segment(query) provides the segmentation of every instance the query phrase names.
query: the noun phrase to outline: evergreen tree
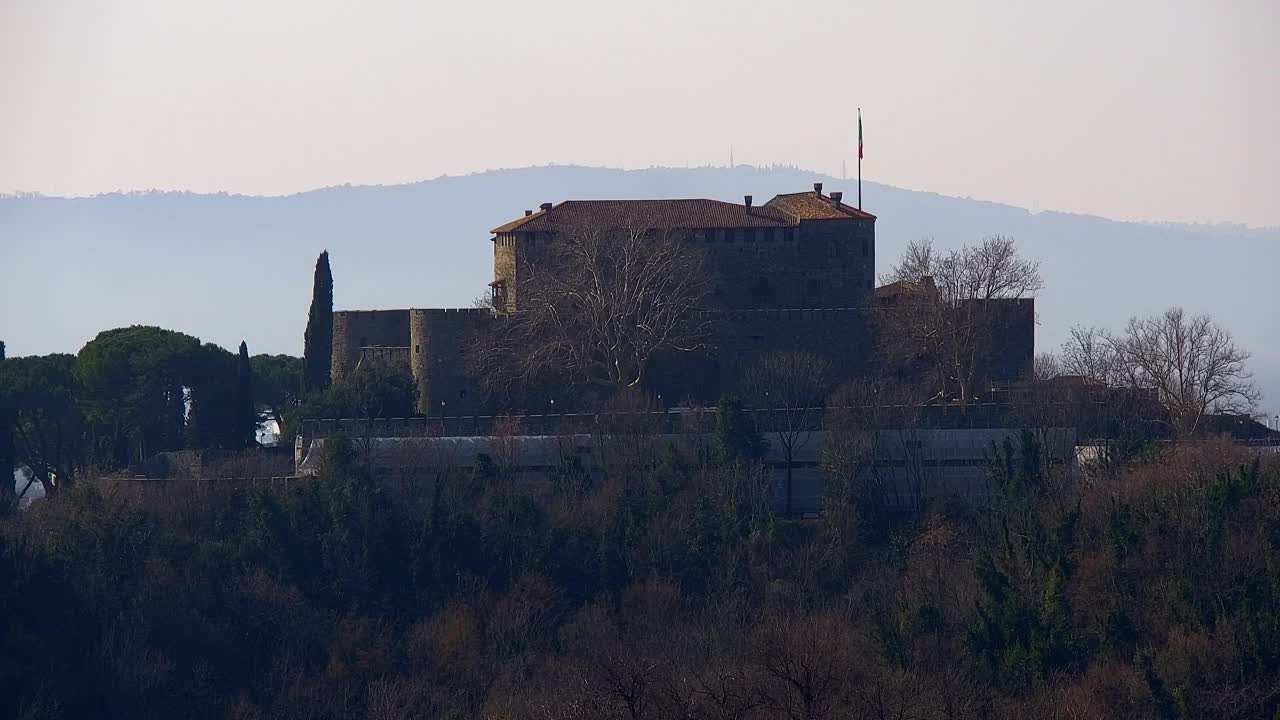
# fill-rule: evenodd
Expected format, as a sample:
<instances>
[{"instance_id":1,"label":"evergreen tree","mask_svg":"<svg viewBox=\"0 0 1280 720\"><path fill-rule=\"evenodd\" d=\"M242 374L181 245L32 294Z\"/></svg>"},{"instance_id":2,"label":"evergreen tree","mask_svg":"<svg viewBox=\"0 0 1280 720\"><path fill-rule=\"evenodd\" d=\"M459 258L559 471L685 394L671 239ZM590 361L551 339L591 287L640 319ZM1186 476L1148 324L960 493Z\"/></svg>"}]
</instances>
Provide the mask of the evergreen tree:
<instances>
[{"instance_id":1,"label":"evergreen tree","mask_svg":"<svg viewBox=\"0 0 1280 720\"><path fill-rule=\"evenodd\" d=\"M227 396L234 356L212 344L203 346L196 337L152 326L130 326L101 332L81 349L75 361L74 373L83 393L82 410L95 429L94 462L118 468L140 463L156 453L179 449L191 440L186 420L186 389L209 385L207 396L217 401ZM220 386L206 381L211 375L205 366L213 350L222 353L227 359L224 383ZM227 426L214 424L211 416L205 426L210 429Z\"/></svg>"},{"instance_id":2,"label":"evergreen tree","mask_svg":"<svg viewBox=\"0 0 1280 720\"><path fill-rule=\"evenodd\" d=\"M239 356L236 371L235 406L235 438L242 447L252 447L256 442L257 415L253 392L253 378L247 345L243 340L239 347Z\"/></svg>"},{"instance_id":3,"label":"evergreen tree","mask_svg":"<svg viewBox=\"0 0 1280 720\"><path fill-rule=\"evenodd\" d=\"M10 505L12 499L16 492L12 472L15 464L14 453L12 419L7 387L0 387L0 513L4 512ZM5 360L5 343L0 340L0 367Z\"/></svg>"},{"instance_id":4,"label":"evergreen tree","mask_svg":"<svg viewBox=\"0 0 1280 720\"><path fill-rule=\"evenodd\" d=\"M205 343L196 354L184 384L188 388L187 447L193 449L238 449L241 445L237 415L237 356L213 343Z\"/></svg>"},{"instance_id":5,"label":"evergreen tree","mask_svg":"<svg viewBox=\"0 0 1280 720\"><path fill-rule=\"evenodd\" d=\"M304 338L304 391L320 390L329 386L332 348L333 300L333 284L327 249L319 255L315 269L313 285L313 296Z\"/></svg>"}]
</instances>

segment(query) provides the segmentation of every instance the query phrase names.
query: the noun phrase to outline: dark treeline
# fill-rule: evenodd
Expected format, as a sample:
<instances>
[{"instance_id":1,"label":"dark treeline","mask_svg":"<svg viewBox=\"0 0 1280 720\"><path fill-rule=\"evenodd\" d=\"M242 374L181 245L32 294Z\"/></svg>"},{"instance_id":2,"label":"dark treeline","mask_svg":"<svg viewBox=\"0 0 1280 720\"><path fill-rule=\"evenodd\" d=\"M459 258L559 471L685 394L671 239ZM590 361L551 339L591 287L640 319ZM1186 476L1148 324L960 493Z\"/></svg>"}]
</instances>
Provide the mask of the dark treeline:
<instances>
[{"instance_id":1,"label":"dark treeline","mask_svg":"<svg viewBox=\"0 0 1280 720\"><path fill-rule=\"evenodd\" d=\"M275 420L285 427L298 400L302 381L302 360L287 356L250 355L242 342L238 354L182 333L149 326L134 326L101 332L77 353L8 358L0 362L0 406L5 432L4 459L28 470L49 495L71 488L79 476L99 471L136 469L156 453L186 449L242 450L256 445L257 428L262 420ZM8 502L0 495L0 506Z\"/></svg>"},{"instance_id":2,"label":"dark treeline","mask_svg":"<svg viewBox=\"0 0 1280 720\"><path fill-rule=\"evenodd\" d=\"M366 471L359 442L330 442L319 477L271 487L89 481L0 522L0 717L389 718L1271 718L1280 697L1280 468L1254 461L1226 442L1173 444L1086 480L1047 462L1032 432L989 453L987 502L972 507L942 503L904 517L887 514L861 472L833 473L822 519L798 522L772 513L757 439L727 407L721 416L717 457L691 466L642 435L616 452L617 467L590 477L570 463L537 488L508 474L500 454L465 475L423 461L419 476L390 481Z\"/></svg>"}]
</instances>

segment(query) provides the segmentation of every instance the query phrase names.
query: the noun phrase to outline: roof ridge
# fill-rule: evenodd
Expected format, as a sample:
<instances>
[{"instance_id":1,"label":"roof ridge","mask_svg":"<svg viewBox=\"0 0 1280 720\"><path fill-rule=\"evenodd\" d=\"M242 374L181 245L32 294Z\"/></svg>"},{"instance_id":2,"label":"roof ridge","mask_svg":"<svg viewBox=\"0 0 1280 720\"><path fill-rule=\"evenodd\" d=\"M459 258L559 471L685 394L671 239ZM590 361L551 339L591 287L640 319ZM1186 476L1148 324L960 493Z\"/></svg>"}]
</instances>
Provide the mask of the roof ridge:
<instances>
[{"instance_id":1,"label":"roof ridge","mask_svg":"<svg viewBox=\"0 0 1280 720\"><path fill-rule=\"evenodd\" d=\"M752 228L791 227L803 220L857 218L874 218L870 214L843 204L835 205L827 197L812 191L779 194L763 204L748 204L713 198L608 198L563 200L551 207L501 225L491 231L496 234L552 231L561 222L610 223L625 215L646 216L655 227L709 228Z\"/></svg>"}]
</instances>

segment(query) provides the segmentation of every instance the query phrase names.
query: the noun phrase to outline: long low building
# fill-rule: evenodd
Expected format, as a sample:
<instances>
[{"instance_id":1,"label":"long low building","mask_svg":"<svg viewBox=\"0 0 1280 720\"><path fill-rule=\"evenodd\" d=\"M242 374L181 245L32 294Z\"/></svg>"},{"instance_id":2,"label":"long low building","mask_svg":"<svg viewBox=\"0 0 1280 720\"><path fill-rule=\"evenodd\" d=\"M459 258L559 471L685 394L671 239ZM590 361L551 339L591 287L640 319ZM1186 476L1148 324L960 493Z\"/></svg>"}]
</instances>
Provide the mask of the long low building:
<instances>
[{"instance_id":1,"label":"long low building","mask_svg":"<svg viewBox=\"0 0 1280 720\"><path fill-rule=\"evenodd\" d=\"M457 471L493 474L499 482L515 482L534 491L551 488L553 477L569 472L598 476L660 451L674 450L689 462L706 462L712 455L713 436L709 433L663 433L651 435L615 435L579 433L559 435L357 437L350 442L378 474L405 479L430 479L435 473ZM882 430L875 433L873 449L861 472L871 473L883 489L888 507L913 510L927 501L954 498L970 503L982 503L989 497L989 462L993 451L1008 440L1017 443L1021 430L992 428ZM839 439L822 430L796 434L790 463L776 434L764 434L770 442L764 462L771 476L775 507L798 513L819 512L832 463L823 463L824 449ZM1036 430L1048 462L1069 469L1074 467L1076 432L1069 427ZM298 447L297 473L304 476L318 473L325 446L334 436L311 439ZM792 480L788 498L788 463Z\"/></svg>"}]
</instances>

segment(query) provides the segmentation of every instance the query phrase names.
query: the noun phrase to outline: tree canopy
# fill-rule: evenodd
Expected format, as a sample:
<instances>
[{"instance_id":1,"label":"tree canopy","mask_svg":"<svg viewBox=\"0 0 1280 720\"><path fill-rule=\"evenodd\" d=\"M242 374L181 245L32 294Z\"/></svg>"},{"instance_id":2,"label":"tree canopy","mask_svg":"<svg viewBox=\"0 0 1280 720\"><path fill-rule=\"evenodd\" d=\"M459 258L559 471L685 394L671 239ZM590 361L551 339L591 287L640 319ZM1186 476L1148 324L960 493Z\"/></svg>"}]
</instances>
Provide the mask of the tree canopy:
<instances>
[{"instance_id":1,"label":"tree canopy","mask_svg":"<svg viewBox=\"0 0 1280 720\"><path fill-rule=\"evenodd\" d=\"M79 469L87 459L89 448L89 429L82 406L83 392L75 373L76 357L68 354L11 358L0 363L0 401L9 408L9 422L3 430L13 432L13 461L28 468L49 496L74 484ZM11 470L5 474L4 480L10 483Z\"/></svg>"},{"instance_id":2,"label":"tree canopy","mask_svg":"<svg viewBox=\"0 0 1280 720\"><path fill-rule=\"evenodd\" d=\"M220 359L212 349L203 352L199 339L182 333L149 326L131 326L102 332L83 347L77 357L75 373L85 392L85 410L88 420L95 425L95 457L119 466L141 461L156 452L180 449L186 446L186 391L197 377L222 371L217 366Z\"/></svg>"}]
</instances>

